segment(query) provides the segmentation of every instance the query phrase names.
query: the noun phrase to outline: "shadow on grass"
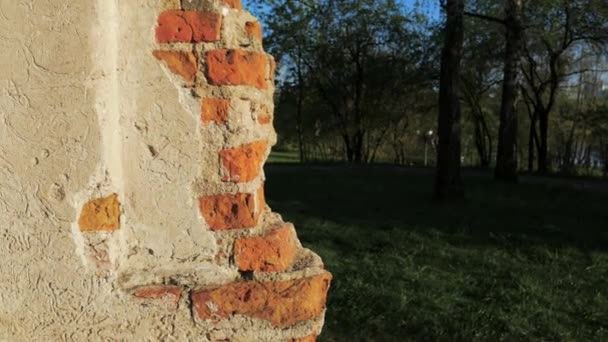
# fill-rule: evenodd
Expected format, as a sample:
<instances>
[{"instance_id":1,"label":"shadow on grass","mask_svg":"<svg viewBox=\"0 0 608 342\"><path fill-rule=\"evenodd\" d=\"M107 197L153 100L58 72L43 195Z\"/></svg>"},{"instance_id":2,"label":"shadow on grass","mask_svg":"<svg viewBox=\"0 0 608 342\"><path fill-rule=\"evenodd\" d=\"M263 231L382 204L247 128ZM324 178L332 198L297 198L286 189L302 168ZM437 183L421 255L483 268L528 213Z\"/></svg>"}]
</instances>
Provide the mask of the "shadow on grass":
<instances>
[{"instance_id":1,"label":"shadow on grass","mask_svg":"<svg viewBox=\"0 0 608 342\"><path fill-rule=\"evenodd\" d=\"M608 195L535 184L515 185L495 183L488 174L478 171L467 173L467 200L460 205L435 205L430 198L433 174L429 170L392 167L305 166L295 165L267 165L269 205L295 223L303 243L320 254L335 277L330 298L326 329L320 341L434 341L537 340L608 340L608 223Z\"/></svg>"}]
</instances>

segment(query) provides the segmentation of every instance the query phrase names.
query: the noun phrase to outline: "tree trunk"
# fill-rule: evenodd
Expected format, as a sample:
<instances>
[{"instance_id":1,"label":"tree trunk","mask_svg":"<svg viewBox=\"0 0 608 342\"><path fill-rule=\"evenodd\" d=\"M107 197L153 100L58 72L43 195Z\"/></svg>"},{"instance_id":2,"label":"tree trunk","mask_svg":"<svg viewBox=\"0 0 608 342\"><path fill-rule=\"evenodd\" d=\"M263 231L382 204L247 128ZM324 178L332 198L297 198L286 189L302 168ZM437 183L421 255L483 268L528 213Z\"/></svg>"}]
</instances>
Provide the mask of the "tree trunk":
<instances>
[{"instance_id":1,"label":"tree trunk","mask_svg":"<svg viewBox=\"0 0 608 342\"><path fill-rule=\"evenodd\" d=\"M302 163L306 162L308 158L306 154L305 147L303 128L303 113L304 91L304 80L302 68L302 64L299 59L297 63L298 85L298 91L296 121L300 162Z\"/></svg>"},{"instance_id":2,"label":"tree trunk","mask_svg":"<svg viewBox=\"0 0 608 342\"><path fill-rule=\"evenodd\" d=\"M530 128L528 144L528 172L530 173L534 172L534 168L535 150L534 141L535 127L531 124Z\"/></svg>"},{"instance_id":3,"label":"tree trunk","mask_svg":"<svg viewBox=\"0 0 608 342\"><path fill-rule=\"evenodd\" d=\"M463 21L464 9L464 0L448 0L446 5L447 13L447 20L445 30L445 40L441 58L441 69L439 103L438 126L439 141L437 155L437 166L435 184L435 197L439 200L444 200L464 197L464 188L461 176L461 112L459 96L460 88L460 67L462 56L464 33Z\"/></svg>"},{"instance_id":4,"label":"tree trunk","mask_svg":"<svg viewBox=\"0 0 608 342\"><path fill-rule=\"evenodd\" d=\"M485 161L483 166L485 167L489 167L492 159L493 147L493 142L492 135L489 129L486 121L482 113L481 120L482 126L482 130L484 133L485 138L487 142Z\"/></svg>"},{"instance_id":5,"label":"tree trunk","mask_svg":"<svg viewBox=\"0 0 608 342\"><path fill-rule=\"evenodd\" d=\"M516 103L518 95L518 74L520 62L520 57L523 41L523 34L522 15L523 9L522 0L508 0L506 7L506 47L504 67L504 75L502 101L501 106L499 136L497 158L497 163L495 172L496 180L517 181L517 170L518 166L517 153L517 122Z\"/></svg>"},{"instance_id":6,"label":"tree trunk","mask_svg":"<svg viewBox=\"0 0 608 342\"><path fill-rule=\"evenodd\" d=\"M347 161L351 163L354 159L354 155L352 145L350 139L350 138L347 134L343 134L342 136L346 152Z\"/></svg>"},{"instance_id":7,"label":"tree trunk","mask_svg":"<svg viewBox=\"0 0 608 342\"><path fill-rule=\"evenodd\" d=\"M364 143L365 133L363 132L357 132L353 137L353 145L352 143L354 157L352 161L357 164L361 164L364 163L365 159L364 157L365 153L364 148Z\"/></svg>"},{"instance_id":8,"label":"tree trunk","mask_svg":"<svg viewBox=\"0 0 608 342\"><path fill-rule=\"evenodd\" d=\"M603 165L602 169L604 177L608 177L608 141L606 141L604 137L600 136L600 151L602 160L600 161Z\"/></svg>"},{"instance_id":9,"label":"tree trunk","mask_svg":"<svg viewBox=\"0 0 608 342\"><path fill-rule=\"evenodd\" d=\"M549 93L548 99L546 105L540 107L539 116L539 121L540 143L538 155L538 166L539 172L545 174L549 172L551 167L549 157L548 135L549 123L549 117L555 103L559 87L561 77L559 71L559 61L560 55L564 50L561 52L552 52L549 65L550 72Z\"/></svg>"},{"instance_id":10,"label":"tree trunk","mask_svg":"<svg viewBox=\"0 0 608 342\"><path fill-rule=\"evenodd\" d=\"M540 147L538 153L538 169L540 173L547 173L549 170L548 145L548 131L549 113L540 113L539 118L540 143Z\"/></svg>"},{"instance_id":11,"label":"tree trunk","mask_svg":"<svg viewBox=\"0 0 608 342\"><path fill-rule=\"evenodd\" d=\"M470 103L472 116L474 123L474 140L476 149L479 159L479 166L483 168L487 168L490 166L492 157L492 138L487 125L483 112L478 103L479 100L472 100ZM478 101L475 103L472 101Z\"/></svg>"},{"instance_id":12,"label":"tree trunk","mask_svg":"<svg viewBox=\"0 0 608 342\"><path fill-rule=\"evenodd\" d=\"M535 156L535 152L538 148L539 143L538 140L538 136L536 127L537 123L536 115L531 115L530 120L531 120L530 125L529 137L528 146L528 172L534 172L534 165L536 157Z\"/></svg>"},{"instance_id":13,"label":"tree trunk","mask_svg":"<svg viewBox=\"0 0 608 342\"><path fill-rule=\"evenodd\" d=\"M566 138L566 140L562 143L563 147L563 156L561 157L561 161L560 170L567 174L571 174L575 172L577 163L579 162L579 155L580 149L579 142L575 135L576 134L577 124L575 120L570 129L569 134Z\"/></svg>"},{"instance_id":14,"label":"tree trunk","mask_svg":"<svg viewBox=\"0 0 608 342\"><path fill-rule=\"evenodd\" d=\"M486 154L485 138L481 132L481 122L475 122L474 135L474 140L479 160L480 167L486 167L490 164L486 157L487 153Z\"/></svg>"}]
</instances>

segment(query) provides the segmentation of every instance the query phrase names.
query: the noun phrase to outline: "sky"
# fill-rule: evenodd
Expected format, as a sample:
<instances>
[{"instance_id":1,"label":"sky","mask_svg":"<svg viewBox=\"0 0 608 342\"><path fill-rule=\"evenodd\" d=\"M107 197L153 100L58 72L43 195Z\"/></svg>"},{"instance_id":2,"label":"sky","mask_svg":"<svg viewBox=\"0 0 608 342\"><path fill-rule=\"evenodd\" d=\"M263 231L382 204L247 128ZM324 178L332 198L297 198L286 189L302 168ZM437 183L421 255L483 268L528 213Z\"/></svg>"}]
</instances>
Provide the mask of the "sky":
<instances>
[{"instance_id":1,"label":"sky","mask_svg":"<svg viewBox=\"0 0 608 342\"><path fill-rule=\"evenodd\" d=\"M439 0L395 0L401 4L406 12L418 8L432 20L441 20L441 9L439 4ZM608 90L608 73L604 73L602 78L605 83L602 89ZM246 8L250 8L254 0L242 0L243 4ZM263 22L264 18L259 19Z\"/></svg>"},{"instance_id":2,"label":"sky","mask_svg":"<svg viewBox=\"0 0 608 342\"><path fill-rule=\"evenodd\" d=\"M440 11L439 0L401 0L398 2L402 3L403 7L407 10L413 9L419 7L422 11L424 13L430 18L436 20L440 18Z\"/></svg>"},{"instance_id":3,"label":"sky","mask_svg":"<svg viewBox=\"0 0 608 342\"><path fill-rule=\"evenodd\" d=\"M429 18L434 19L440 19L440 13L439 0L397 0L397 2L401 4L406 11L408 11L417 7L421 8L424 13L428 15ZM251 4L254 0L243 0L243 4L246 8L250 8Z\"/></svg>"}]
</instances>

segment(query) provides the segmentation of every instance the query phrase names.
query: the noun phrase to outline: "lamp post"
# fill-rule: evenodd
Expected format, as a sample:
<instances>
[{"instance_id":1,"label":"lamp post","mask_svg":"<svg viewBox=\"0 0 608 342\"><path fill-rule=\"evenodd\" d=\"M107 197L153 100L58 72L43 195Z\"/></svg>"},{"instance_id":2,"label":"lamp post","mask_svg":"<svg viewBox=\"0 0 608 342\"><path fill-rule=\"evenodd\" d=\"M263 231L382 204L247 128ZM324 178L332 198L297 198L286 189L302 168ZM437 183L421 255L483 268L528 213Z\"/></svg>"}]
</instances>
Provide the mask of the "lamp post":
<instances>
[{"instance_id":1,"label":"lamp post","mask_svg":"<svg viewBox=\"0 0 608 342\"><path fill-rule=\"evenodd\" d=\"M425 153L424 166L427 167L428 165L428 143L432 140L434 132L431 130L429 130L425 135L424 139L425 143Z\"/></svg>"}]
</instances>

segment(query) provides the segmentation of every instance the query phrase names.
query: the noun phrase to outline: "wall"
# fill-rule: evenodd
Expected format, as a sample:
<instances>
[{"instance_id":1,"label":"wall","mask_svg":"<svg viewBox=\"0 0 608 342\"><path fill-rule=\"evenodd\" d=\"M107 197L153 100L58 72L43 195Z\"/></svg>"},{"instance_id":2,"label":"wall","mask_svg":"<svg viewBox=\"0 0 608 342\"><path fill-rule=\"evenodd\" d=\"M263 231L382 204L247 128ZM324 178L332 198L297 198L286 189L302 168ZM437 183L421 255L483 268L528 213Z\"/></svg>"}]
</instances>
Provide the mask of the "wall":
<instances>
[{"instance_id":1,"label":"wall","mask_svg":"<svg viewBox=\"0 0 608 342\"><path fill-rule=\"evenodd\" d=\"M159 341L313 341L323 325L326 296L331 278L318 256L300 245L293 227L272 211L265 202L263 165L276 138L273 126L274 59L263 52L260 24L234 0L152 0L108 1L0 0L0 237L0 341Z\"/></svg>"}]
</instances>

